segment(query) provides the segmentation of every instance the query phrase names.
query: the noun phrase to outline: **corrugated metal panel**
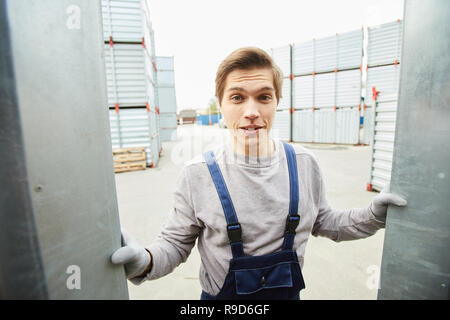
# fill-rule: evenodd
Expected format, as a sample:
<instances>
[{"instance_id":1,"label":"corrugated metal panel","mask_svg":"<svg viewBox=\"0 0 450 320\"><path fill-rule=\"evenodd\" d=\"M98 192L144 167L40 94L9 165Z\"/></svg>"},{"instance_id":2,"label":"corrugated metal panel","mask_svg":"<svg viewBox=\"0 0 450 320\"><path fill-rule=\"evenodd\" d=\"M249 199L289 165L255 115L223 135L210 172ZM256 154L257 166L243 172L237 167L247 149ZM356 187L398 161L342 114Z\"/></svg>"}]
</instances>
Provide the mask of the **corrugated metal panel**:
<instances>
[{"instance_id":1,"label":"corrugated metal panel","mask_svg":"<svg viewBox=\"0 0 450 320\"><path fill-rule=\"evenodd\" d=\"M333 36L316 39L301 43L295 43L293 46L293 71L295 75L304 75L314 72L318 73L323 72L331 72L335 70L350 69L360 68L362 64L364 35L364 31L361 29Z\"/></svg>"},{"instance_id":2,"label":"corrugated metal panel","mask_svg":"<svg viewBox=\"0 0 450 320\"><path fill-rule=\"evenodd\" d=\"M373 121L374 128L373 133L372 160L370 184L372 184L372 188L376 190L381 191L390 181L395 133L395 128L397 105L397 94L392 95L387 95L379 96L376 103L375 112L375 118Z\"/></svg>"},{"instance_id":3,"label":"corrugated metal panel","mask_svg":"<svg viewBox=\"0 0 450 320\"><path fill-rule=\"evenodd\" d=\"M337 85L336 102L336 106L341 107L359 106L361 99L361 72L358 68L357 70L341 71L337 72Z\"/></svg>"},{"instance_id":4,"label":"corrugated metal panel","mask_svg":"<svg viewBox=\"0 0 450 320\"><path fill-rule=\"evenodd\" d=\"M401 55L402 33L402 21L388 23L373 27L368 27L368 58L367 63L369 67L386 64L393 64L396 60L400 62Z\"/></svg>"},{"instance_id":5,"label":"corrugated metal panel","mask_svg":"<svg viewBox=\"0 0 450 320\"><path fill-rule=\"evenodd\" d=\"M360 112L356 106L352 108L340 108L336 110L336 132L335 143L346 144L355 144L359 143L360 116Z\"/></svg>"},{"instance_id":6,"label":"corrugated metal panel","mask_svg":"<svg viewBox=\"0 0 450 320\"><path fill-rule=\"evenodd\" d=\"M157 56L156 55L155 60L158 70L169 71L174 71L174 57L172 56Z\"/></svg>"},{"instance_id":7,"label":"corrugated metal panel","mask_svg":"<svg viewBox=\"0 0 450 320\"><path fill-rule=\"evenodd\" d=\"M109 37L112 36L114 41L137 42L141 42L144 35L143 20L140 0L129 0L125 1L107 0L102 0L103 35L105 41L109 41Z\"/></svg>"},{"instance_id":8,"label":"corrugated metal panel","mask_svg":"<svg viewBox=\"0 0 450 320\"><path fill-rule=\"evenodd\" d=\"M112 148L120 148L145 147L147 156L147 164L151 165L152 163L156 165L158 158L158 153L151 149L152 144L157 144L156 139L153 143L154 137L158 135L158 130L155 113L151 111L149 113L146 108L128 108L120 110L118 114L113 110L109 110Z\"/></svg>"},{"instance_id":9,"label":"corrugated metal panel","mask_svg":"<svg viewBox=\"0 0 450 320\"><path fill-rule=\"evenodd\" d=\"M153 56L155 55L154 46L154 34L150 17L150 11L151 13L149 1L145 0L140 0L141 2L141 6L143 19L144 39L146 48L149 55L149 56Z\"/></svg>"},{"instance_id":10,"label":"corrugated metal panel","mask_svg":"<svg viewBox=\"0 0 450 320\"><path fill-rule=\"evenodd\" d=\"M147 85L145 67L144 51L142 45L136 44L114 44L114 46L105 45L105 64L107 83L108 105L113 107L116 102L121 106L136 106L140 105L145 106L147 99Z\"/></svg>"},{"instance_id":11,"label":"corrugated metal panel","mask_svg":"<svg viewBox=\"0 0 450 320\"><path fill-rule=\"evenodd\" d=\"M338 40L338 58L337 67L339 70L344 69L357 68L362 65L363 47L364 36L364 32L361 28L361 30L357 30L340 34L337 36Z\"/></svg>"},{"instance_id":12,"label":"corrugated metal panel","mask_svg":"<svg viewBox=\"0 0 450 320\"><path fill-rule=\"evenodd\" d=\"M317 74L315 77L314 92L314 107L334 107L335 105L336 73L332 72L332 73Z\"/></svg>"},{"instance_id":13,"label":"corrugated metal panel","mask_svg":"<svg viewBox=\"0 0 450 320\"><path fill-rule=\"evenodd\" d=\"M378 99L382 101L386 95L390 99L397 99L399 85L400 65L396 64L392 65L373 67L369 67L367 71L366 90L366 96L365 100L367 105L367 110L364 111L364 136L363 141L366 145L372 143L373 127L373 108L371 108L373 96L372 89L374 86L379 93Z\"/></svg>"},{"instance_id":14,"label":"corrugated metal panel","mask_svg":"<svg viewBox=\"0 0 450 320\"><path fill-rule=\"evenodd\" d=\"M174 57L160 56L155 56L156 69L157 67L158 85L160 87L174 87L175 83L174 72Z\"/></svg>"},{"instance_id":15,"label":"corrugated metal panel","mask_svg":"<svg viewBox=\"0 0 450 320\"><path fill-rule=\"evenodd\" d=\"M155 59L157 69L158 93L158 105L162 113L171 113L177 111L176 94L175 89L174 66L174 57L157 56Z\"/></svg>"},{"instance_id":16,"label":"corrugated metal panel","mask_svg":"<svg viewBox=\"0 0 450 320\"><path fill-rule=\"evenodd\" d=\"M314 82L313 84L314 76L302 76L300 77L295 77L293 81L294 81L293 86L294 90L293 95L293 100L294 106L296 109L313 108L313 98L314 98L313 94Z\"/></svg>"},{"instance_id":17,"label":"corrugated metal panel","mask_svg":"<svg viewBox=\"0 0 450 320\"><path fill-rule=\"evenodd\" d=\"M177 110L177 105L176 101L175 88L171 87L159 87L158 90L158 95L159 105L161 112L176 112Z\"/></svg>"},{"instance_id":18,"label":"corrugated metal panel","mask_svg":"<svg viewBox=\"0 0 450 320\"><path fill-rule=\"evenodd\" d=\"M291 107L291 80L285 78L284 80L283 78L282 93L282 97L279 102L277 109L280 110L290 109Z\"/></svg>"},{"instance_id":19,"label":"corrugated metal panel","mask_svg":"<svg viewBox=\"0 0 450 320\"><path fill-rule=\"evenodd\" d=\"M331 143L335 142L336 124L336 114L334 109L320 109L314 111L314 137L313 142L322 143Z\"/></svg>"},{"instance_id":20,"label":"corrugated metal panel","mask_svg":"<svg viewBox=\"0 0 450 320\"><path fill-rule=\"evenodd\" d=\"M173 71L167 71L159 70L158 68L158 85L159 87L174 86L175 80Z\"/></svg>"},{"instance_id":21,"label":"corrugated metal panel","mask_svg":"<svg viewBox=\"0 0 450 320\"><path fill-rule=\"evenodd\" d=\"M160 118L159 114L155 113L150 113L151 132L151 140L150 149L153 163L155 166L158 164L160 155L161 147L160 126Z\"/></svg>"},{"instance_id":22,"label":"corrugated metal panel","mask_svg":"<svg viewBox=\"0 0 450 320\"><path fill-rule=\"evenodd\" d=\"M318 74L314 76L303 76L294 78L294 94L293 92L294 106L296 109L316 107L330 107L335 106L342 107L359 106L361 99L361 72L358 68L357 70L342 71L330 73Z\"/></svg>"},{"instance_id":23,"label":"corrugated metal panel","mask_svg":"<svg viewBox=\"0 0 450 320\"><path fill-rule=\"evenodd\" d=\"M321 38L315 40L314 53L315 58L314 59L315 64L314 69L315 72L332 71L337 67L337 36L332 36L330 37Z\"/></svg>"},{"instance_id":24,"label":"corrugated metal panel","mask_svg":"<svg viewBox=\"0 0 450 320\"><path fill-rule=\"evenodd\" d=\"M174 140L176 139L177 125L177 117L176 113L160 113L159 120L160 118L160 136L161 142Z\"/></svg>"},{"instance_id":25,"label":"corrugated metal panel","mask_svg":"<svg viewBox=\"0 0 450 320\"><path fill-rule=\"evenodd\" d=\"M285 46L284 46L271 49L271 55L275 63L281 70L283 74L283 77L287 77L290 75L291 71L290 72L291 64L291 48L289 45Z\"/></svg>"},{"instance_id":26,"label":"corrugated metal panel","mask_svg":"<svg viewBox=\"0 0 450 320\"><path fill-rule=\"evenodd\" d=\"M400 65L387 65L389 66L384 66L368 68L367 72L366 89L366 99L372 99L372 87L376 87L376 90L380 92L380 96L385 95L398 95L399 78L400 70Z\"/></svg>"},{"instance_id":27,"label":"corrugated metal panel","mask_svg":"<svg viewBox=\"0 0 450 320\"><path fill-rule=\"evenodd\" d=\"M277 111L275 117L273 125L270 133L272 137L285 141L290 141L290 132L291 122L290 118L291 114L290 111L286 110L287 111Z\"/></svg>"},{"instance_id":28,"label":"corrugated metal panel","mask_svg":"<svg viewBox=\"0 0 450 320\"><path fill-rule=\"evenodd\" d=\"M373 127L373 107L369 105L364 107L363 112L364 121L363 126L363 136L362 141L365 145L369 145L372 143Z\"/></svg>"},{"instance_id":29,"label":"corrugated metal panel","mask_svg":"<svg viewBox=\"0 0 450 320\"><path fill-rule=\"evenodd\" d=\"M314 135L314 117L312 109L308 110L296 110L293 114L293 142L312 142Z\"/></svg>"},{"instance_id":30,"label":"corrugated metal panel","mask_svg":"<svg viewBox=\"0 0 450 320\"><path fill-rule=\"evenodd\" d=\"M293 66L292 67L294 75L307 74L311 74L314 70L314 43L312 40L307 42L301 43L296 43L293 45L292 52L293 57L292 62Z\"/></svg>"}]
</instances>

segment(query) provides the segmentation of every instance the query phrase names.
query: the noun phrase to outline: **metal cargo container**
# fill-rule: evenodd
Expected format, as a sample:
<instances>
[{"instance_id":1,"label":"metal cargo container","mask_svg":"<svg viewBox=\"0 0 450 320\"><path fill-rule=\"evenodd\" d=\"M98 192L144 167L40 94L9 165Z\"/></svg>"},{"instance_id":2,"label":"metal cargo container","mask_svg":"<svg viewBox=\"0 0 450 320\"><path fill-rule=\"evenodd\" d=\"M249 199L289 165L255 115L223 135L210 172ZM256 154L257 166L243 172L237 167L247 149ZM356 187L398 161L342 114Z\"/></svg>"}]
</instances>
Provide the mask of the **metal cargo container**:
<instances>
[{"instance_id":1,"label":"metal cargo container","mask_svg":"<svg viewBox=\"0 0 450 320\"><path fill-rule=\"evenodd\" d=\"M372 141L372 150L370 179L368 189L372 189L380 191L388 184L390 183L392 164L396 117L397 105L397 94L385 95L380 95L374 103L374 115L372 121L373 132Z\"/></svg>"},{"instance_id":2,"label":"metal cargo container","mask_svg":"<svg viewBox=\"0 0 450 320\"><path fill-rule=\"evenodd\" d=\"M338 55L337 50L337 36L331 36L329 37L321 38L314 40L314 67L313 71L318 72L333 71L337 66L337 59Z\"/></svg>"},{"instance_id":3,"label":"metal cargo container","mask_svg":"<svg viewBox=\"0 0 450 320\"><path fill-rule=\"evenodd\" d=\"M275 117L273 125L270 133L273 138L279 139L285 141L290 141L291 131L291 114L289 110L284 110L280 111L277 111Z\"/></svg>"},{"instance_id":4,"label":"metal cargo container","mask_svg":"<svg viewBox=\"0 0 450 320\"><path fill-rule=\"evenodd\" d=\"M103 32L104 41L109 41L112 36L113 41L124 42L141 42L144 36L145 30L143 24L143 16L141 6L141 0L102 0Z\"/></svg>"},{"instance_id":5,"label":"metal cargo container","mask_svg":"<svg viewBox=\"0 0 450 320\"><path fill-rule=\"evenodd\" d=\"M293 81L293 91L292 95L293 99L293 107L296 109L308 109L314 106L314 76L301 76L299 77L295 77Z\"/></svg>"},{"instance_id":6,"label":"metal cargo container","mask_svg":"<svg viewBox=\"0 0 450 320\"><path fill-rule=\"evenodd\" d=\"M364 30L360 29L348 32L301 43L295 43L292 47L292 68L294 76L292 97L295 110L293 121L293 141L331 143L340 143L355 144L359 143L359 131L360 119L359 114L361 98L362 74L361 70L362 66ZM297 112L306 109L311 109L311 112Z\"/></svg>"},{"instance_id":7,"label":"metal cargo container","mask_svg":"<svg viewBox=\"0 0 450 320\"><path fill-rule=\"evenodd\" d=\"M296 110L293 114L293 123L292 138L294 142L313 142L314 134L314 113L311 108L310 110Z\"/></svg>"},{"instance_id":8,"label":"metal cargo container","mask_svg":"<svg viewBox=\"0 0 450 320\"><path fill-rule=\"evenodd\" d=\"M120 107L131 106L145 106L148 100L147 94L148 94L147 88L153 84L148 83L148 73L145 62L145 54L144 49L141 44L112 44L114 45L105 44L104 47L106 71L107 83L108 106L113 107L117 103Z\"/></svg>"},{"instance_id":9,"label":"metal cargo container","mask_svg":"<svg viewBox=\"0 0 450 320\"><path fill-rule=\"evenodd\" d=\"M314 78L314 107L320 108L323 107L334 107L336 104L335 100L336 96L336 73L332 72L332 73L317 74Z\"/></svg>"},{"instance_id":10,"label":"metal cargo container","mask_svg":"<svg viewBox=\"0 0 450 320\"><path fill-rule=\"evenodd\" d=\"M316 73L337 71L361 68L362 66L364 31L361 29L332 36L316 39L301 43L295 43L292 47L292 71L296 76Z\"/></svg>"},{"instance_id":11,"label":"metal cargo container","mask_svg":"<svg viewBox=\"0 0 450 320\"><path fill-rule=\"evenodd\" d=\"M272 58L277 66L281 69L284 78L286 78L290 76L291 72L291 47L292 46L289 45L285 46L274 48L270 50Z\"/></svg>"},{"instance_id":12,"label":"metal cargo container","mask_svg":"<svg viewBox=\"0 0 450 320\"><path fill-rule=\"evenodd\" d=\"M367 63L368 67L378 66L388 64L393 64L400 61L401 55L402 33L402 20L383 24L378 26L368 27Z\"/></svg>"},{"instance_id":13,"label":"metal cargo container","mask_svg":"<svg viewBox=\"0 0 450 320\"><path fill-rule=\"evenodd\" d=\"M169 112L176 113L177 109L177 106L175 92L175 88L173 87L164 87L158 86L157 90L158 92L158 102L161 112Z\"/></svg>"},{"instance_id":14,"label":"metal cargo container","mask_svg":"<svg viewBox=\"0 0 450 320\"><path fill-rule=\"evenodd\" d=\"M175 82L174 75L174 57L172 56L156 56L155 59L156 66L158 78L158 85L161 86L167 86L171 87L174 86Z\"/></svg>"},{"instance_id":15,"label":"metal cargo container","mask_svg":"<svg viewBox=\"0 0 450 320\"><path fill-rule=\"evenodd\" d=\"M388 99L393 100L397 100L399 81L400 64L392 65L368 68L367 72L366 89L366 100L373 101L373 88L375 88L378 93L378 98L383 99L383 96L387 96ZM371 143L373 131L373 121L371 120L373 116L373 110L372 103L368 103L367 107L364 111L365 120L363 128L364 134L364 143L369 144Z\"/></svg>"},{"instance_id":16,"label":"metal cargo container","mask_svg":"<svg viewBox=\"0 0 450 320\"><path fill-rule=\"evenodd\" d=\"M358 68L354 70L344 71L340 71L336 73L336 107L351 107L358 106L361 101L361 72Z\"/></svg>"},{"instance_id":17,"label":"metal cargo container","mask_svg":"<svg viewBox=\"0 0 450 320\"><path fill-rule=\"evenodd\" d=\"M177 129L177 117L176 113L165 113L161 112L159 116L160 124L160 138L162 142L167 141L176 140L177 136L176 137Z\"/></svg>"},{"instance_id":18,"label":"metal cargo container","mask_svg":"<svg viewBox=\"0 0 450 320\"><path fill-rule=\"evenodd\" d=\"M290 80L285 78L284 80L283 78L282 93L282 97L279 102L278 105L277 109L279 110L283 110L290 109L291 107L291 82Z\"/></svg>"},{"instance_id":19,"label":"metal cargo container","mask_svg":"<svg viewBox=\"0 0 450 320\"><path fill-rule=\"evenodd\" d=\"M353 107L351 108L338 108L336 111L336 124L335 126L336 130L335 143L344 144L359 144L360 120L360 111L358 107Z\"/></svg>"},{"instance_id":20,"label":"metal cargo container","mask_svg":"<svg viewBox=\"0 0 450 320\"><path fill-rule=\"evenodd\" d=\"M177 108L175 88L174 65L174 57L158 56L155 59L157 74L158 105L160 112L160 141L162 142L171 140L172 132L176 131L177 125L177 115L176 117Z\"/></svg>"},{"instance_id":21,"label":"metal cargo container","mask_svg":"<svg viewBox=\"0 0 450 320\"><path fill-rule=\"evenodd\" d=\"M360 30L356 30L340 34L338 34L337 39L337 51L338 55L337 60L337 69L341 70L359 68L361 68L362 64L363 50L364 34L364 30L362 29Z\"/></svg>"},{"instance_id":22,"label":"metal cargo container","mask_svg":"<svg viewBox=\"0 0 450 320\"><path fill-rule=\"evenodd\" d=\"M367 105L365 104L363 108L363 113L362 111L363 117L363 123L362 140L362 144L365 145L370 145L372 141L373 125L373 108L372 104Z\"/></svg>"},{"instance_id":23,"label":"metal cargo container","mask_svg":"<svg viewBox=\"0 0 450 320\"><path fill-rule=\"evenodd\" d=\"M314 43L311 39L311 41L300 43L295 43L292 48L292 71L296 76L299 75L311 74L314 70Z\"/></svg>"},{"instance_id":24,"label":"metal cargo container","mask_svg":"<svg viewBox=\"0 0 450 320\"><path fill-rule=\"evenodd\" d=\"M379 91L381 95L398 95L398 90L400 69L400 65L390 65L370 68L369 67L367 71L366 90L366 97L372 97L372 88L375 87L377 91Z\"/></svg>"},{"instance_id":25,"label":"metal cargo container","mask_svg":"<svg viewBox=\"0 0 450 320\"><path fill-rule=\"evenodd\" d=\"M158 147L157 136L159 133L156 116L156 112L148 110L145 108L125 108L115 110L113 109L109 110L109 114L111 133L112 149L121 148L142 147L146 147L146 160L148 166L156 166L158 162L158 158L159 152Z\"/></svg>"},{"instance_id":26,"label":"metal cargo container","mask_svg":"<svg viewBox=\"0 0 450 320\"><path fill-rule=\"evenodd\" d=\"M335 142L336 118L336 113L334 109L330 109L326 108L327 109L319 109L314 111L314 133L313 142L322 143L331 143Z\"/></svg>"},{"instance_id":27,"label":"metal cargo container","mask_svg":"<svg viewBox=\"0 0 450 320\"><path fill-rule=\"evenodd\" d=\"M156 56L155 59L157 73L157 77L158 105L161 112L166 113L171 112L176 113L177 109L176 96L175 88L174 65L174 57Z\"/></svg>"}]
</instances>

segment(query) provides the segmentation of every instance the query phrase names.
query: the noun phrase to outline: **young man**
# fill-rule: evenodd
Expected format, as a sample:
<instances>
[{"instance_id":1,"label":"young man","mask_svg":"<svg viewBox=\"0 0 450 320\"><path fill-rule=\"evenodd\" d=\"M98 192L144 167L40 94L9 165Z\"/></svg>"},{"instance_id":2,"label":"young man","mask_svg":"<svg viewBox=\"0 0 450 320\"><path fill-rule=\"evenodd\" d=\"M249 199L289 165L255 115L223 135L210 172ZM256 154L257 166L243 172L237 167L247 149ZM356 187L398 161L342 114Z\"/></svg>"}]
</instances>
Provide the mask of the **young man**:
<instances>
[{"instance_id":1,"label":"young man","mask_svg":"<svg viewBox=\"0 0 450 320\"><path fill-rule=\"evenodd\" d=\"M406 201L391 193L382 193L376 196L367 208L344 210L335 210L327 204L320 168L314 156L304 148L298 145L293 146L270 138L269 133L281 95L282 73L265 51L257 48L241 48L232 53L220 64L216 78L216 93L223 116L230 131L230 141L223 146L196 158L187 163L182 170L175 194L174 207L157 240L145 249L123 232L123 246L112 255L111 259L114 264L125 264L128 279L136 284L166 275L187 258L197 239L201 257L200 280L203 289L201 299L299 299L299 291L305 287L301 273L306 245L310 234L327 237L335 241L359 239L370 236L385 225L386 211L389 204L404 206Z\"/></svg>"}]
</instances>

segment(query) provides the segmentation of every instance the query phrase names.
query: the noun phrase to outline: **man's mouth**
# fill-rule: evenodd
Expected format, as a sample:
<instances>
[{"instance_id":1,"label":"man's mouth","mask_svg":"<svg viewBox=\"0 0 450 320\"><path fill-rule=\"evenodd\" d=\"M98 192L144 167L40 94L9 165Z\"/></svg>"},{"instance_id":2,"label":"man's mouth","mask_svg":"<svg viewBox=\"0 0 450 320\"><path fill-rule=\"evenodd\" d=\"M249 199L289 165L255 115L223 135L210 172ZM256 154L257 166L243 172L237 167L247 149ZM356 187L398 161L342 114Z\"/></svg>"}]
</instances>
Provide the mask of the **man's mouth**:
<instances>
[{"instance_id":1,"label":"man's mouth","mask_svg":"<svg viewBox=\"0 0 450 320\"><path fill-rule=\"evenodd\" d=\"M239 127L240 131L242 130L243 133L247 136L253 136L257 135L260 129L264 129L264 127L259 125L247 125L249 126L245 126Z\"/></svg>"}]
</instances>

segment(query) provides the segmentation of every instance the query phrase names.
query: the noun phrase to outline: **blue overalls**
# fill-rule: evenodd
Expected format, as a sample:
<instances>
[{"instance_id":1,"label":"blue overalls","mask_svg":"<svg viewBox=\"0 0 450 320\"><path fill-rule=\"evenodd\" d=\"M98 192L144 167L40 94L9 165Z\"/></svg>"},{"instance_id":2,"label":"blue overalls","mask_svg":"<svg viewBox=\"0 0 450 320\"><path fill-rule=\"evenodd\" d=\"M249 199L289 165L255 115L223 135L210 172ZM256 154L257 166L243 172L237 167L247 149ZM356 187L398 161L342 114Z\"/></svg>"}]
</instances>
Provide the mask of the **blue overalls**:
<instances>
[{"instance_id":1,"label":"blue overalls","mask_svg":"<svg viewBox=\"0 0 450 320\"><path fill-rule=\"evenodd\" d=\"M222 288L218 295L214 296L202 291L201 300L211 300L258 299L268 299L272 300L281 299L299 299L299 293L305 286L296 252L293 248L295 230L299 223L300 217L298 213L298 200L299 196L297 167L295 151L291 145L283 142L289 171L290 193L289 215L287 215L283 246L280 251L260 256L246 256L243 251L242 232L231 198L220 170L212 151L204 153L204 157L219 196L224 212L227 223L227 231L233 256L229 264L229 270Z\"/></svg>"}]
</instances>

